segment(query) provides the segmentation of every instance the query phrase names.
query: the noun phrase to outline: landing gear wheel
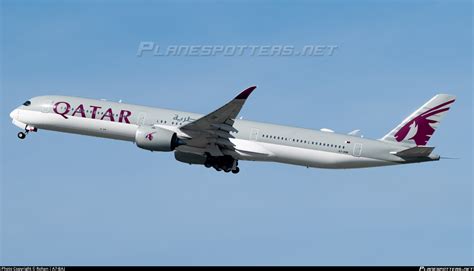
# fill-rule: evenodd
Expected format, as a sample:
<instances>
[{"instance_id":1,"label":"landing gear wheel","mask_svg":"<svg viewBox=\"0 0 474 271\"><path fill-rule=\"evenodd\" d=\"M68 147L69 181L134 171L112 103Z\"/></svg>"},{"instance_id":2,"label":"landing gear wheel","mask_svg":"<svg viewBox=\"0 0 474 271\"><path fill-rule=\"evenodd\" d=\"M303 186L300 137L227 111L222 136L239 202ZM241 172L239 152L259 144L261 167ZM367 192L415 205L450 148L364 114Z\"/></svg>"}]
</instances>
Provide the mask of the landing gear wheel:
<instances>
[{"instance_id":1,"label":"landing gear wheel","mask_svg":"<svg viewBox=\"0 0 474 271\"><path fill-rule=\"evenodd\" d=\"M19 132L17 135L19 139L25 139L26 138L26 134L23 132Z\"/></svg>"},{"instance_id":2,"label":"landing gear wheel","mask_svg":"<svg viewBox=\"0 0 474 271\"><path fill-rule=\"evenodd\" d=\"M240 170L239 167L237 167L231 171L233 172L231 173L235 174L239 173Z\"/></svg>"},{"instance_id":3,"label":"landing gear wheel","mask_svg":"<svg viewBox=\"0 0 474 271\"><path fill-rule=\"evenodd\" d=\"M230 168L224 168L224 172L228 173L232 171L231 170Z\"/></svg>"},{"instance_id":4,"label":"landing gear wheel","mask_svg":"<svg viewBox=\"0 0 474 271\"><path fill-rule=\"evenodd\" d=\"M203 165L207 168L210 168L212 165L209 163L207 162Z\"/></svg>"}]
</instances>

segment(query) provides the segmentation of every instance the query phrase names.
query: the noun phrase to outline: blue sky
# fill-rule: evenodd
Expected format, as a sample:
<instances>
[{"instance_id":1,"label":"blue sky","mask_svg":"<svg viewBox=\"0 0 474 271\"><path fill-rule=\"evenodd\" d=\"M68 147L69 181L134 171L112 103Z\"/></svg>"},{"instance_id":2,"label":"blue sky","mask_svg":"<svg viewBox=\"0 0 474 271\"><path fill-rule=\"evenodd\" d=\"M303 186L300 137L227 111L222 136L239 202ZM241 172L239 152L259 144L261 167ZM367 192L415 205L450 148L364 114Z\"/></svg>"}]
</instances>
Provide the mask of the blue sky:
<instances>
[{"instance_id":1,"label":"blue sky","mask_svg":"<svg viewBox=\"0 0 474 271\"><path fill-rule=\"evenodd\" d=\"M1 231L0 264L31 265L250 265L257 264L288 265L384 265L473 264L472 105L472 3L468 1L392 1L381 3L374 1L256 1L1 1ZM395 167L353 170L322 170L279 164L241 162L241 174L232 175L176 162L171 153L150 153L124 142L43 131L32 134L22 143L16 138L17 128L10 123L8 112L30 97L49 94L60 94L100 98L202 113L210 112L226 102L242 89L254 84L258 86L240 114L247 119L318 129L325 127L344 133L360 128L365 137L379 138L437 92L456 94L458 99L430 142L439 154L462 159ZM332 56L306 57L259 57L255 56L169 57L136 56L139 41L153 41L159 44L289 45L328 44L340 46Z\"/></svg>"}]
</instances>

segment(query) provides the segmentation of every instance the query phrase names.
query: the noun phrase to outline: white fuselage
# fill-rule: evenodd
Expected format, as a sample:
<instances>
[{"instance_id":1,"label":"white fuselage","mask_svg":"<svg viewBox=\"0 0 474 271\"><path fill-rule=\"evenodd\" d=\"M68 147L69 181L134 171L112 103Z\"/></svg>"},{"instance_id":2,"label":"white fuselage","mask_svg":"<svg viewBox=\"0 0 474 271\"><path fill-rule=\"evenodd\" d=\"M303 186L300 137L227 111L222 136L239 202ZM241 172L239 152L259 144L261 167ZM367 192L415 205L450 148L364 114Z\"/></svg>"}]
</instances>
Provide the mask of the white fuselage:
<instances>
[{"instance_id":1,"label":"white fuselage","mask_svg":"<svg viewBox=\"0 0 474 271\"><path fill-rule=\"evenodd\" d=\"M233 126L238 131L233 133L234 138L230 138L236 149L232 151L227 150L223 153L239 160L264 161L269 161L321 168L354 168L369 167L398 164L405 161L389 153L405 148L404 146L366 139L360 137L264 123L240 120L236 120ZM155 126L174 131L180 136L186 136L181 133L179 127L200 118L200 114L105 101L74 97L60 96L42 96L31 99L31 105L18 107L10 115L15 125L26 130L40 129L64 132L135 142L137 130L140 126ZM180 145L175 150L189 153L202 154L205 146L199 146L199 141L195 146Z\"/></svg>"}]
</instances>

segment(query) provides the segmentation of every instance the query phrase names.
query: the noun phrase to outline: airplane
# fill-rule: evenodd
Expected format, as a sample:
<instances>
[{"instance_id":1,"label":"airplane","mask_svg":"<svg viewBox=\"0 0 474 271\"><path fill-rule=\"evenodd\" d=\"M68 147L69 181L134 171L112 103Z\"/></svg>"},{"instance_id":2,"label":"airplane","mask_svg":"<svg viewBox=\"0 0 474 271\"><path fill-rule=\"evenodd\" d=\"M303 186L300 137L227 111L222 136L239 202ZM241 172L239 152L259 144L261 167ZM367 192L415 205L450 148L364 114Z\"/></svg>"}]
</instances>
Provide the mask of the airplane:
<instances>
[{"instance_id":1,"label":"airplane","mask_svg":"<svg viewBox=\"0 0 474 271\"><path fill-rule=\"evenodd\" d=\"M140 148L155 152L174 152L175 160L189 164L197 164L220 171L236 173L240 172L238 160L276 162L315 168L345 169L373 167L435 161L440 160L440 156L432 153L434 148L427 144L441 120L455 100L455 96L446 94L438 94L406 118L401 123L380 139L368 139L358 134L359 129L344 135L329 129L314 130L236 119L247 99L257 86L253 86L244 90L228 103L206 115L180 111L85 98L64 96L38 96L26 101L10 113L13 124L25 131L18 132L18 138L24 139L28 133L43 129L133 142Z\"/></svg>"}]
</instances>

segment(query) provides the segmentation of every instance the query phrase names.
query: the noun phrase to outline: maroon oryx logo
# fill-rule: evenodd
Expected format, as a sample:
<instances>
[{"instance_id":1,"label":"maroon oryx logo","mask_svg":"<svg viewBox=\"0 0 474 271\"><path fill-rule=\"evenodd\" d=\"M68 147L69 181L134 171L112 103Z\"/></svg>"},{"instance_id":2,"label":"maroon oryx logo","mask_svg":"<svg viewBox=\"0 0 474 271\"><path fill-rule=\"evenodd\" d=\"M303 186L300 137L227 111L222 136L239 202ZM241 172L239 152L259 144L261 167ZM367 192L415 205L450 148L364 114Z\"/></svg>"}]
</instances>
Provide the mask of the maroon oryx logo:
<instances>
[{"instance_id":1,"label":"maroon oryx logo","mask_svg":"<svg viewBox=\"0 0 474 271\"><path fill-rule=\"evenodd\" d=\"M428 118L432 116L449 110L449 107L444 107L454 102L456 100L452 100L447 102L443 103L428 110L415 117L404 125L394 136L398 142L403 141L410 134L409 140L414 140L417 145L426 145L428 141L433 134L435 129L430 125L439 122Z\"/></svg>"},{"instance_id":2,"label":"maroon oryx logo","mask_svg":"<svg viewBox=\"0 0 474 271\"><path fill-rule=\"evenodd\" d=\"M146 134L145 138L149 140L150 141L154 140L153 139L153 134L157 133L156 132L153 132Z\"/></svg>"}]
</instances>

